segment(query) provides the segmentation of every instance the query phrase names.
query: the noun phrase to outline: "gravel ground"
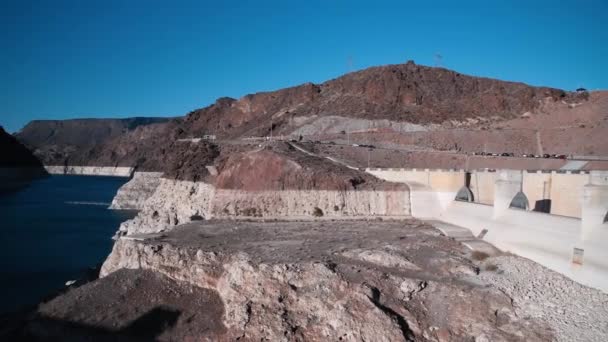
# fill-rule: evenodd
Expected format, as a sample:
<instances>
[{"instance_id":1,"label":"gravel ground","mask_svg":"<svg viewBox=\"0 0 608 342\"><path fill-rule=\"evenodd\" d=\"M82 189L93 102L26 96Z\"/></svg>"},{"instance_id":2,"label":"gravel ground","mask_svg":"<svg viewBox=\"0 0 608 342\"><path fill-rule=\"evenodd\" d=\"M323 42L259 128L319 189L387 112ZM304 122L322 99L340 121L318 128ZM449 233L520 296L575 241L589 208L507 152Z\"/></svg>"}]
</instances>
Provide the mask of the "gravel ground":
<instances>
[{"instance_id":1,"label":"gravel ground","mask_svg":"<svg viewBox=\"0 0 608 342\"><path fill-rule=\"evenodd\" d=\"M495 286L512 298L516 313L520 316L538 318L548 323L555 332L556 341L608 341L608 294L602 292L577 283L528 259L514 256L498 256L484 260L484 266L497 265L497 271L482 271L479 276L481 280Z\"/></svg>"}]
</instances>

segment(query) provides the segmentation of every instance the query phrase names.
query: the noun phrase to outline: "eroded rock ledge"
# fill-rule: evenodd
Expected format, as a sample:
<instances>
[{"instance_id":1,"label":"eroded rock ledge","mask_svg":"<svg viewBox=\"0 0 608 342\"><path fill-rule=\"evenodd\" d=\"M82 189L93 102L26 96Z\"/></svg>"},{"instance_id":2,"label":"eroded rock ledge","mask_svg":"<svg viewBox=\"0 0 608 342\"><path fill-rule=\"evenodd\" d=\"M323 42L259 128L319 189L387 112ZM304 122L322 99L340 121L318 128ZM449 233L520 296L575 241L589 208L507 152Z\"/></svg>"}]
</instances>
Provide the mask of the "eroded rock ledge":
<instances>
[{"instance_id":1,"label":"eroded rock ledge","mask_svg":"<svg viewBox=\"0 0 608 342\"><path fill-rule=\"evenodd\" d=\"M159 172L135 172L131 180L120 187L112 201L110 209L120 209L139 210L143 209L145 201L152 196L160 183L160 178L163 174Z\"/></svg>"},{"instance_id":2,"label":"eroded rock ledge","mask_svg":"<svg viewBox=\"0 0 608 342\"><path fill-rule=\"evenodd\" d=\"M468 251L459 243L439 235L432 227L414 220L403 221L269 222L265 223L229 221L215 221L182 225L165 234L135 235L119 239L102 268L101 274L104 278L121 269L140 269L154 271L175 280L217 292L223 304L225 333L191 337L197 339L228 340L232 339L287 341L293 340L402 341L437 341L460 340L491 341L549 341L552 337L549 329L539 321L516 316L510 298L496 288L475 281L478 270L469 259Z\"/></svg>"},{"instance_id":3,"label":"eroded rock ledge","mask_svg":"<svg viewBox=\"0 0 608 342\"><path fill-rule=\"evenodd\" d=\"M386 191L382 190L286 190L250 191L219 189L208 183L161 179L153 194L143 203L138 203L136 209L142 209L137 217L121 224L119 231L123 234L154 233L171 229L177 225L193 221L214 218L301 218L315 219L320 218L365 218L374 216L393 217L408 217L410 213L409 192L405 190ZM120 203L131 203L122 199ZM125 194L120 197L131 196Z\"/></svg>"},{"instance_id":4,"label":"eroded rock ledge","mask_svg":"<svg viewBox=\"0 0 608 342\"><path fill-rule=\"evenodd\" d=\"M133 172L134 167L121 167L99 166L74 166L52 165L45 165L44 167L49 174L70 175L77 175L100 176L130 177Z\"/></svg>"},{"instance_id":5,"label":"eroded rock ledge","mask_svg":"<svg viewBox=\"0 0 608 342\"><path fill-rule=\"evenodd\" d=\"M122 224L118 235L161 232L169 230L177 225L193 221L215 218L271 218L292 219L388 217L407 217L411 214L409 188L404 184L385 182L361 171L352 169L297 151L288 144L278 143L271 146L227 154L206 167L197 166L195 179L170 179L166 173L160 179L157 173L136 173L135 177L121 188L112 204L112 208L132 208L141 210L137 217Z\"/></svg>"}]
</instances>

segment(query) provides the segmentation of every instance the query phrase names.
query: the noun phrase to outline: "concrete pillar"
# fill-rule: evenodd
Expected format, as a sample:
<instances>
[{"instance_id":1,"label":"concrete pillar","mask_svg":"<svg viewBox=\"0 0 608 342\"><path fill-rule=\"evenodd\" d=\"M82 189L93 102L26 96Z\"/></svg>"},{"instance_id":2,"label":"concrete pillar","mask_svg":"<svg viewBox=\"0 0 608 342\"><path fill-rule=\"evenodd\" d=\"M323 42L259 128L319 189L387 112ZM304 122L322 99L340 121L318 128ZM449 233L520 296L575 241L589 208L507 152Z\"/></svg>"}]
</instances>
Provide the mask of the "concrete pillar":
<instances>
[{"instance_id":1,"label":"concrete pillar","mask_svg":"<svg viewBox=\"0 0 608 342\"><path fill-rule=\"evenodd\" d=\"M608 211L608 171L591 171L589 177L589 183L583 187L582 209L581 222L581 240L584 241L588 239L591 235L594 232L601 229L608 229L608 224L604 224L604 220Z\"/></svg>"},{"instance_id":2,"label":"concrete pillar","mask_svg":"<svg viewBox=\"0 0 608 342\"><path fill-rule=\"evenodd\" d=\"M511 202L515 196L522 188L522 172L518 170L497 170L497 178L494 187L494 210L493 215L495 219L500 216L508 209Z\"/></svg>"}]
</instances>

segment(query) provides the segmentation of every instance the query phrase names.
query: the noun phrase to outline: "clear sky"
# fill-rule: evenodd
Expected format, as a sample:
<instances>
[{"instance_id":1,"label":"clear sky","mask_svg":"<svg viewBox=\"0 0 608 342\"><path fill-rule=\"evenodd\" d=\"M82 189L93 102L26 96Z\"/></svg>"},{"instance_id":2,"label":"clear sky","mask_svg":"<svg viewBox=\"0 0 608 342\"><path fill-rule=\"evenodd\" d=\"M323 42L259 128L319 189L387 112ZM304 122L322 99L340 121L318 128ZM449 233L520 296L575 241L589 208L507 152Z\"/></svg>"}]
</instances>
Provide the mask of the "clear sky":
<instances>
[{"instance_id":1,"label":"clear sky","mask_svg":"<svg viewBox=\"0 0 608 342\"><path fill-rule=\"evenodd\" d=\"M277 89L309 81L322 82L350 71L377 65L403 63L411 58L420 64L435 65L441 55L441 65L463 73L568 89L581 86L591 89L608 89L608 0L494 1L363 1L347 0L216 1L86 0L63 1L0 0L0 123L9 131L16 131L32 119L55 119L81 117L174 116L212 103L220 96L239 97L248 93Z\"/></svg>"}]
</instances>

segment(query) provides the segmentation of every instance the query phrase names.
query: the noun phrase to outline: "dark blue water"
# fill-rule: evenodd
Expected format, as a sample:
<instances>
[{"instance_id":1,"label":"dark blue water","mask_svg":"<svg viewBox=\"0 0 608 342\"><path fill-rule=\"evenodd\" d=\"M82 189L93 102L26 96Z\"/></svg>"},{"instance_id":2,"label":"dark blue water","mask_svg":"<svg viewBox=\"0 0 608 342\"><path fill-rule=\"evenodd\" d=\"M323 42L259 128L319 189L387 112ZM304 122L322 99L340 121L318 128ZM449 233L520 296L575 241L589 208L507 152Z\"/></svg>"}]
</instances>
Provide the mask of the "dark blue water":
<instances>
[{"instance_id":1,"label":"dark blue water","mask_svg":"<svg viewBox=\"0 0 608 342\"><path fill-rule=\"evenodd\" d=\"M35 304L42 298L63 287L66 281L80 277L90 268L103 261L110 251L113 243L111 239L121 222L134 216L134 212L116 211L107 209L118 188L128 180L126 178L81 176L53 176L34 182L26 188L10 194L0 194L0 312L12 311L27 305Z\"/></svg>"}]
</instances>

